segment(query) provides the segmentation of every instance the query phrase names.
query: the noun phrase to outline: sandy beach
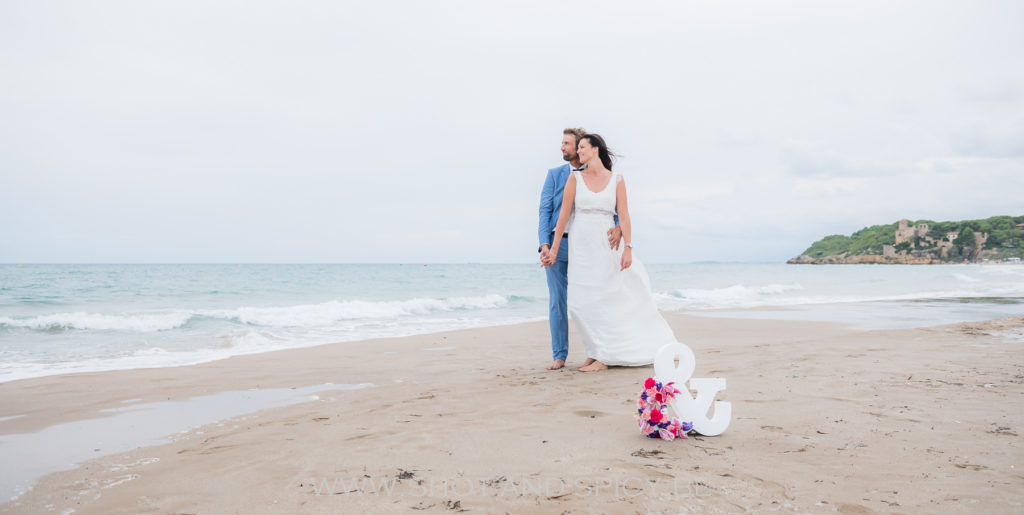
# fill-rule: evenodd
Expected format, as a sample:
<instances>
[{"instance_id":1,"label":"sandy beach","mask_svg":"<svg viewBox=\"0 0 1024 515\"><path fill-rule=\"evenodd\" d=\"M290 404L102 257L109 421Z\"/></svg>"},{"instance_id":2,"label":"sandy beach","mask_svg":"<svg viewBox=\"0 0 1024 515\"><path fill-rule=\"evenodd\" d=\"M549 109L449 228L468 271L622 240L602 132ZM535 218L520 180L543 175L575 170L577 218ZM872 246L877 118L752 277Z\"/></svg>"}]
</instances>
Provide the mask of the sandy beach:
<instances>
[{"instance_id":1,"label":"sandy beach","mask_svg":"<svg viewBox=\"0 0 1024 515\"><path fill-rule=\"evenodd\" d=\"M357 389L323 387L307 401L253 412L179 432L166 443L115 452L96 448L96 458L42 477L28 493L0 506L2 513L344 513L358 512L593 513L891 512L1021 513L1024 509L1024 475L1020 435L1024 427L1024 344L1020 340L1024 317L908 330L864 331L833 323L706 318L666 313L679 339L693 348L698 362L694 377L725 377L729 386L717 398L732 402L732 423L724 435L666 442L640 436L633 417L635 399L653 367L617 368L595 374L575 371L585 356L573 334L568 369L544 371L548 355L546 322L330 345L237 357L195 366L54 376L0 383L0 435L45 434L47 428L114 417L129 405L182 402L182 419L191 415L189 400L234 391L299 389L322 385L362 385ZM4 475L16 476L25 464L3 463ZM124 426L112 432L129 435L136 429Z\"/></svg>"}]
</instances>

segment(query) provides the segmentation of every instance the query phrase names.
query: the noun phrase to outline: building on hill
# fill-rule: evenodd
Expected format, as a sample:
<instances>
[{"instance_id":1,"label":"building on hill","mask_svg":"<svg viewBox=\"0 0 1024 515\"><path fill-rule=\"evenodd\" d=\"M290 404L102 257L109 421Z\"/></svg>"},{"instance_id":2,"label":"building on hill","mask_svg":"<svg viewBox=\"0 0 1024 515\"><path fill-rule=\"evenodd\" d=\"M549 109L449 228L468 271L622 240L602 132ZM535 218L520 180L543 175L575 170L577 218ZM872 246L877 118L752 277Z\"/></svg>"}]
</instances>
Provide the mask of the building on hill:
<instances>
[{"instance_id":1,"label":"building on hill","mask_svg":"<svg viewBox=\"0 0 1024 515\"><path fill-rule=\"evenodd\" d=\"M895 235L895 245L883 245L883 258L897 258L910 256L915 253L924 252L938 252L937 259L949 259L960 252L955 248L955 241L960 235L959 231L947 231L943 238L936 239L927 235L930 229L929 224L919 224L915 226L910 226L909 220L899 220ZM976 232L974 244L967 259L973 260L978 258L990 234ZM918 250L897 250L896 246L902 243L908 244L909 248Z\"/></svg>"},{"instance_id":2,"label":"building on hill","mask_svg":"<svg viewBox=\"0 0 1024 515\"><path fill-rule=\"evenodd\" d=\"M895 234L895 245L898 245L904 242L909 242L913 246L915 239L925 237L929 230L929 226L926 224L921 224L911 227L909 225L909 220L903 219L898 222L898 227Z\"/></svg>"}]
</instances>

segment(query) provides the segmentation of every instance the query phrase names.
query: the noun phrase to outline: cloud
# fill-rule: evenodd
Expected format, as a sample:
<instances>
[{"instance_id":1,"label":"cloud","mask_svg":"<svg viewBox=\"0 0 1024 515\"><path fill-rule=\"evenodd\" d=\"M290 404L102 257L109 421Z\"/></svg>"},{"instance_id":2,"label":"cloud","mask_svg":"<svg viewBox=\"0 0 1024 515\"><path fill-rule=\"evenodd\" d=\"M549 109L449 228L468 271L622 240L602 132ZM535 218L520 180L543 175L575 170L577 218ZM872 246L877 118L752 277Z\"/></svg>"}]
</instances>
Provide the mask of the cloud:
<instances>
[{"instance_id":1,"label":"cloud","mask_svg":"<svg viewBox=\"0 0 1024 515\"><path fill-rule=\"evenodd\" d=\"M894 170L890 167L871 162L862 157L863 152L856 155L849 155L843 152L828 149L825 144L819 144L807 142L790 142L779 154L779 161L784 171L792 176L808 178L839 177L865 177L887 175L900 172Z\"/></svg>"},{"instance_id":2,"label":"cloud","mask_svg":"<svg viewBox=\"0 0 1024 515\"><path fill-rule=\"evenodd\" d=\"M834 155L827 155L825 151L791 146L780 153L780 161L788 173L798 176L836 176L849 175L851 171L848 165ZM800 145L805 148L811 145Z\"/></svg>"},{"instance_id":3,"label":"cloud","mask_svg":"<svg viewBox=\"0 0 1024 515\"><path fill-rule=\"evenodd\" d=\"M999 158L1024 157L1024 115L1013 121L1007 121L996 118L990 119L987 124L975 126L969 129L955 131L950 137L950 145L955 152L968 156L979 156ZM1024 104L1017 107L1016 112L1024 113Z\"/></svg>"},{"instance_id":4,"label":"cloud","mask_svg":"<svg viewBox=\"0 0 1024 515\"><path fill-rule=\"evenodd\" d=\"M926 158L914 163L914 167L918 170L925 173L937 173L944 174L961 173L966 168L973 168L980 165L994 161L994 158L973 156L947 156L943 157L932 157Z\"/></svg>"},{"instance_id":5,"label":"cloud","mask_svg":"<svg viewBox=\"0 0 1024 515\"><path fill-rule=\"evenodd\" d=\"M823 195L831 197L852 193L862 188L866 181L865 178L835 177L821 179L817 178L798 178L795 184L794 195L798 197L817 197Z\"/></svg>"},{"instance_id":6,"label":"cloud","mask_svg":"<svg viewBox=\"0 0 1024 515\"><path fill-rule=\"evenodd\" d=\"M1024 86L1010 81L1001 81L990 83L972 83L962 87L960 90L960 96L962 100L969 102L988 104L1019 104L1024 101Z\"/></svg>"},{"instance_id":7,"label":"cloud","mask_svg":"<svg viewBox=\"0 0 1024 515\"><path fill-rule=\"evenodd\" d=\"M696 199L729 196L735 192L737 184L734 180L720 182L704 183L697 183L685 185L672 185L664 187L633 190L632 195L650 202L679 202Z\"/></svg>"}]
</instances>

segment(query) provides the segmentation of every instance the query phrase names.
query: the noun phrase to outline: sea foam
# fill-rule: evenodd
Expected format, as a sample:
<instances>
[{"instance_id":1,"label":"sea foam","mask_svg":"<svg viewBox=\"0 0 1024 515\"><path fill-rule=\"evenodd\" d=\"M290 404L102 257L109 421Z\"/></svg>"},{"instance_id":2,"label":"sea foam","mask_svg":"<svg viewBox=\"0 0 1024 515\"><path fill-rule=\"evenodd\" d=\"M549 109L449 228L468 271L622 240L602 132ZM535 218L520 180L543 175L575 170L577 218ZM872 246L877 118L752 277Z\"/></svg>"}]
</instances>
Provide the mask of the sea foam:
<instances>
[{"instance_id":1,"label":"sea foam","mask_svg":"<svg viewBox=\"0 0 1024 515\"><path fill-rule=\"evenodd\" d=\"M154 332L182 328L195 318L204 317L238 322L244 324L272 327L322 327L344 321L385 319L454 311L496 309L508 305L510 301L506 296L491 294L489 295L446 298L418 298L390 301L372 301L354 300L272 307L242 307L224 310L171 310L155 313L145 312L109 314L81 312L59 313L21 318L0 316L0 328L23 328L41 331L80 330L139 332Z\"/></svg>"},{"instance_id":2,"label":"sea foam","mask_svg":"<svg viewBox=\"0 0 1024 515\"><path fill-rule=\"evenodd\" d=\"M0 317L0 327L23 328L46 331L77 329L82 330L105 330L147 332L153 332L178 328L184 326L193 315L192 313L177 311L153 314L133 313L111 315L107 314L80 312L60 313L23 318Z\"/></svg>"},{"instance_id":3,"label":"sea foam","mask_svg":"<svg viewBox=\"0 0 1024 515\"><path fill-rule=\"evenodd\" d=\"M494 294L476 297L459 297L443 299L433 298L415 298L406 300L386 301L364 301L360 300L332 301L318 304L275 307L245 307L228 310L202 312L205 315L220 318L231 319L248 324L275 327L313 327L329 325L340 321L370 319L380 319L419 315L448 311L490 309L499 308L508 304L509 300L504 296Z\"/></svg>"}]
</instances>

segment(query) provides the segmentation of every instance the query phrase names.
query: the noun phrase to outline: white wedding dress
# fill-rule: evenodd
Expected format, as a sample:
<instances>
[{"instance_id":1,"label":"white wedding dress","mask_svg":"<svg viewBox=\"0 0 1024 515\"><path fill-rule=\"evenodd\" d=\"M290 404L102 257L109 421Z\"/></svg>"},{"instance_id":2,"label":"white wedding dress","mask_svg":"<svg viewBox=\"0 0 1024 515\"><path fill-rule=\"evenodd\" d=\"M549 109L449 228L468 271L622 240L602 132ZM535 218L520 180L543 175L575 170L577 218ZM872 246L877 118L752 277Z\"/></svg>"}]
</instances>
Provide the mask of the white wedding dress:
<instances>
[{"instance_id":1,"label":"white wedding dress","mask_svg":"<svg viewBox=\"0 0 1024 515\"><path fill-rule=\"evenodd\" d=\"M648 275L642 263L634 256L631 267L620 272L621 250L610 249L607 232L614 224L617 185L623 178L614 172L605 189L596 193L588 189L579 171L574 173L577 181L573 212L569 225L568 297L567 301L570 318L574 321L584 344L587 356L608 365L637 366L653 363L656 353L663 345L676 342L673 332L659 312L651 292Z\"/></svg>"}]
</instances>

